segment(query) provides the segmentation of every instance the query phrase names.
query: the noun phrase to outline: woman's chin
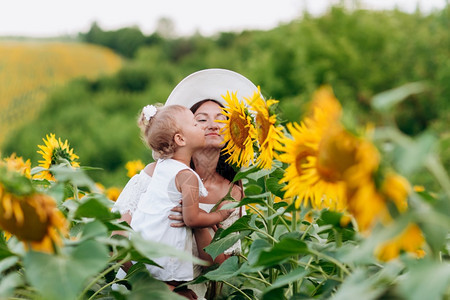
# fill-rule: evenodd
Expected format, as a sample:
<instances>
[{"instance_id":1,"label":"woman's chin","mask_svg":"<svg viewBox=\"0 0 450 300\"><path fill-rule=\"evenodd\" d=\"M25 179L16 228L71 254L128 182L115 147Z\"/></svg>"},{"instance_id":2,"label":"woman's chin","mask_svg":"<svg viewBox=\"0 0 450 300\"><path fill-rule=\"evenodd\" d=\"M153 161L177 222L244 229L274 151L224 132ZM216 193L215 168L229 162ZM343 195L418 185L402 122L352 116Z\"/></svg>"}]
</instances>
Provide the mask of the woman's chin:
<instances>
[{"instance_id":1,"label":"woman's chin","mask_svg":"<svg viewBox=\"0 0 450 300\"><path fill-rule=\"evenodd\" d=\"M222 141L223 143L223 139L219 138L221 139L206 139L205 142L204 148L214 148L221 149L223 146Z\"/></svg>"}]
</instances>

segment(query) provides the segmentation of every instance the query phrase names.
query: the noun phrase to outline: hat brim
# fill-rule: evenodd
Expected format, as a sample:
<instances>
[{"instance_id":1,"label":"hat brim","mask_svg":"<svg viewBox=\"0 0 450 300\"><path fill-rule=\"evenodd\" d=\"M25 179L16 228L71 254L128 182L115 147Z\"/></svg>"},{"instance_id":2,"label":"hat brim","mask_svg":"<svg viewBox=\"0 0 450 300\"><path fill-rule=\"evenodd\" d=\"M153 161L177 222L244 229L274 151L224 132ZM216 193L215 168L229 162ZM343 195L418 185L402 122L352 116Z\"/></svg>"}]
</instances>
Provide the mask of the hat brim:
<instances>
[{"instance_id":1,"label":"hat brim","mask_svg":"<svg viewBox=\"0 0 450 300\"><path fill-rule=\"evenodd\" d=\"M166 106L176 104L191 108L194 104L207 99L211 99L220 102L224 107L226 103L223 97L229 92L232 93L237 93L237 99L250 98L258 88L248 79L242 75L233 71L222 69L205 69L191 74L183 79L173 90L165 103Z\"/></svg>"}]
</instances>

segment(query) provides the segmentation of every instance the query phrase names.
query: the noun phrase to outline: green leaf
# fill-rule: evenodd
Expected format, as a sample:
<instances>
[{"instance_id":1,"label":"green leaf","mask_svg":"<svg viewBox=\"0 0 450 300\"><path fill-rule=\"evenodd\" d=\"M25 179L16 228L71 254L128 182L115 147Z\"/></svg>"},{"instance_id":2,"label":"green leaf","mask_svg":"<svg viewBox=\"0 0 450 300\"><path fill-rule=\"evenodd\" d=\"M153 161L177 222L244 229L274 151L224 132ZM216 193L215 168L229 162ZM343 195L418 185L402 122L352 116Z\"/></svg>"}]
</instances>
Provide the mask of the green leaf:
<instances>
[{"instance_id":1,"label":"green leaf","mask_svg":"<svg viewBox=\"0 0 450 300\"><path fill-rule=\"evenodd\" d=\"M7 191L19 196L22 195L28 195L34 192L34 189L30 180L24 176L20 175L18 172L13 172L9 171L4 167L0 167L0 181L4 187Z\"/></svg>"},{"instance_id":2,"label":"green leaf","mask_svg":"<svg viewBox=\"0 0 450 300\"><path fill-rule=\"evenodd\" d=\"M43 171L47 171L48 169L41 167L37 166L39 167L35 167L31 169L30 174L33 175L37 174Z\"/></svg>"},{"instance_id":3,"label":"green leaf","mask_svg":"<svg viewBox=\"0 0 450 300\"><path fill-rule=\"evenodd\" d=\"M403 147L398 149L395 162L396 166L400 173L405 174L411 174L419 170L424 165L426 160L428 156L436 145L437 141L433 134L428 133L424 133L414 140L414 142L406 148Z\"/></svg>"},{"instance_id":4,"label":"green leaf","mask_svg":"<svg viewBox=\"0 0 450 300\"><path fill-rule=\"evenodd\" d=\"M249 196L252 195L257 195L261 194L261 193L263 189L258 185L255 184L245 185L245 194Z\"/></svg>"},{"instance_id":5,"label":"green leaf","mask_svg":"<svg viewBox=\"0 0 450 300\"><path fill-rule=\"evenodd\" d=\"M238 263L238 257L236 256L232 256L224 261L218 268L203 275L210 280L217 281L225 280L233 277L237 275L238 275L239 266Z\"/></svg>"},{"instance_id":6,"label":"green leaf","mask_svg":"<svg viewBox=\"0 0 450 300\"><path fill-rule=\"evenodd\" d=\"M413 83L409 83L394 89L389 90L375 95L372 99L372 105L376 110L381 111L387 111L411 95L416 94L423 92L427 89L427 85L423 82L417 82Z\"/></svg>"},{"instance_id":7,"label":"green leaf","mask_svg":"<svg viewBox=\"0 0 450 300\"><path fill-rule=\"evenodd\" d=\"M448 289L450 285L450 264L447 262L441 262L425 259L410 261L409 272L402 276L402 280L399 280L398 289L405 298L410 300L435 299L437 300L444 299L444 293L448 293ZM430 279L425 282L424 279Z\"/></svg>"},{"instance_id":8,"label":"green leaf","mask_svg":"<svg viewBox=\"0 0 450 300\"><path fill-rule=\"evenodd\" d=\"M78 207L75 213L75 218L95 218L101 220L108 220L117 219L118 215L119 214L111 212L109 207L109 203L105 202L105 200L94 195L90 194L90 195L84 197L80 200L81 204Z\"/></svg>"},{"instance_id":9,"label":"green leaf","mask_svg":"<svg viewBox=\"0 0 450 300\"><path fill-rule=\"evenodd\" d=\"M214 259L219 255L236 243L239 240L245 236L246 236L250 233L247 231L243 231L238 234L234 234L228 235L218 240L211 243L206 247L205 246L205 251Z\"/></svg>"},{"instance_id":10,"label":"green leaf","mask_svg":"<svg viewBox=\"0 0 450 300\"><path fill-rule=\"evenodd\" d=\"M264 293L261 299L263 300L282 299L286 299L285 294L285 290L282 288L275 288L277 289L272 289L267 292ZM289 299L293 299L295 300L295 298L291 298Z\"/></svg>"},{"instance_id":11,"label":"green leaf","mask_svg":"<svg viewBox=\"0 0 450 300\"><path fill-rule=\"evenodd\" d=\"M379 299L379 297L383 292L386 286L380 285L376 285L375 277L372 277L363 270L361 269L357 269L349 276L345 280L338 290L331 299L332 300L364 299L365 300Z\"/></svg>"},{"instance_id":12,"label":"green leaf","mask_svg":"<svg viewBox=\"0 0 450 300\"><path fill-rule=\"evenodd\" d=\"M83 228L82 239L82 240L93 239L91 238L102 237L107 237L108 235L108 231L105 225L103 224L99 221L95 221L87 223Z\"/></svg>"},{"instance_id":13,"label":"green leaf","mask_svg":"<svg viewBox=\"0 0 450 300\"><path fill-rule=\"evenodd\" d=\"M248 256L247 255L248 262L251 266L255 266L256 265L260 255L262 251L270 249L272 246L267 240L259 239L257 239L251 244Z\"/></svg>"},{"instance_id":14,"label":"green leaf","mask_svg":"<svg viewBox=\"0 0 450 300\"><path fill-rule=\"evenodd\" d=\"M248 177L246 176L254 172L256 172L259 170L255 167L257 166L252 165L254 166L252 166L245 168L241 168L241 169L235 176L233 180L233 182L235 182L242 179Z\"/></svg>"},{"instance_id":15,"label":"green leaf","mask_svg":"<svg viewBox=\"0 0 450 300\"><path fill-rule=\"evenodd\" d=\"M49 170L53 173L56 180L62 182L70 182L75 185L79 187L87 187L91 190L96 190L95 182L80 168L74 168L64 165L54 165Z\"/></svg>"},{"instance_id":16,"label":"green leaf","mask_svg":"<svg viewBox=\"0 0 450 300\"><path fill-rule=\"evenodd\" d=\"M11 256L14 256L14 252L13 254L8 247L8 245L2 241L2 238L0 238L0 260L4 259ZM2 234L4 233L0 231L0 234Z\"/></svg>"},{"instance_id":17,"label":"green leaf","mask_svg":"<svg viewBox=\"0 0 450 300\"><path fill-rule=\"evenodd\" d=\"M255 221L254 220L256 217L256 215L244 215L233 223L231 226L226 229L223 230L220 236L224 237L233 232L245 231L248 230L253 231L259 229L254 227L250 224Z\"/></svg>"},{"instance_id":18,"label":"green leaf","mask_svg":"<svg viewBox=\"0 0 450 300\"><path fill-rule=\"evenodd\" d=\"M9 297L13 295L15 289L23 285L24 283L21 275L17 272L15 273L10 273L0 278L0 299L9 299L11 298Z\"/></svg>"},{"instance_id":19,"label":"green leaf","mask_svg":"<svg viewBox=\"0 0 450 300\"><path fill-rule=\"evenodd\" d=\"M64 202L65 198L65 185L60 183L57 183L53 185L48 189L47 189L46 193L54 199L55 199L56 203L59 205Z\"/></svg>"},{"instance_id":20,"label":"green leaf","mask_svg":"<svg viewBox=\"0 0 450 300\"><path fill-rule=\"evenodd\" d=\"M87 279L101 271L107 265L109 258L108 250L106 246L92 240L88 240L75 247L71 253L65 253L61 255L53 255L37 252L28 252L24 259L24 263L27 279L43 298L49 300L60 299L63 294L65 300L77 299L84 286L87 284Z\"/></svg>"},{"instance_id":21,"label":"green leaf","mask_svg":"<svg viewBox=\"0 0 450 300\"><path fill-rule=\"evenodd\" d=\"M257 261L256 265L269 267L274 265L281 264L283 261L296 255L308 253L308 248L306 243L297 239L285 238L279 242L274 245L271 249L262 251Z\"/></svg>"},{"instance_id":22,"label":"green leaf","mask_svg":"<svg viewBox=\"0 0 450 300\"><path fill-rule=\"evenodd\" d=\"M18 263L19 259L17 256L12 256L5 258L1 260L0 261L0 273L1 273L10 268Z\"/></svg>"},{"instance_id":23,"label":"green leaf","mask_svg":"<svg viewBox=\"0 0 450 300\"><path fill-rule=\"evenodd\" d=\"M268 190L273 194L281 198L284 198L284 191L282 191L282 188L287 184L280 184L278 178L270 177L266 180L266 185Z\"/></svg>"},{"instance_id":24,"label":"green leaf","mask_svg":"<svg viewBox=\"0 0 450 300\"><path fill-rule=\"evenodd\" d=\"M322 211L320 218L317 222L320 226L328 224L333 226L334 227L340 227L340 220L342 216L342 213L327 210L323 210L325 211Z\"/></svg>"},{"instance_id":25,"label":"green leaf","mask_svg":"<svg viewBox=\"0 0 450 300\"><path fill-rule=\"evenodd\" d=\"M261 178L270 174L275 171L275 170L274 166L273 168L269 170L265 169L259 170L256 172L251 173L246 176L246 178L251 179L255 181L256 181Z\"/></svg>"},{"instance_id":26,"label":"green leaf","mask_svg":"<svg viewBox=\"0 0 450 300\"><path fill-rule=\"evenodd\" d=\"M282 287L291 283L295 281L299 280L303 278L309 274L309 271L305 270L302 266L298 268L293 270L287 274L282 276L279 276L273 284L269 287L264 290L264 294L274 289Z\"/></svg>"},{"instance_id":27,"label":"green leaf","mask_svg":"<svg viewBox=\"0 0 450 300\"><path fill-rule=\"evenodd\" d=\"M250 204L259 204L263 206L267 206L267 204L265 200L261 198L255 198L245 197L240 201L239 202L239 206L242 206Z\"/></svg>"},{"instance_id":28,"label":"green leaf","mask_svg":"<svg viewBox=\"0 0 450 300\"><path fill-rule=\"evenodd\" d=\"M161 281L153 278L148 272L144 264L135 264L132 271L127 274L126 278L132 286L131 291L126 295L126 299L135 300L147 299L158 300L183 300L187 299L169 290L168 285Z\"/></svg>"},{"instance_id":29,"label":"green leaf","mask_svg":"<svg viewBox=\"0 0 450 300\"><path fill-rule=\"evenodd\" d=\"M421 224L420 227L426 240L426 241L433 251L435 253L439 253L443 248L445 244L447 235L449 231L448 226L441 226L445 224L440 224L428 222Z\"/></svg>"}]
</instances>

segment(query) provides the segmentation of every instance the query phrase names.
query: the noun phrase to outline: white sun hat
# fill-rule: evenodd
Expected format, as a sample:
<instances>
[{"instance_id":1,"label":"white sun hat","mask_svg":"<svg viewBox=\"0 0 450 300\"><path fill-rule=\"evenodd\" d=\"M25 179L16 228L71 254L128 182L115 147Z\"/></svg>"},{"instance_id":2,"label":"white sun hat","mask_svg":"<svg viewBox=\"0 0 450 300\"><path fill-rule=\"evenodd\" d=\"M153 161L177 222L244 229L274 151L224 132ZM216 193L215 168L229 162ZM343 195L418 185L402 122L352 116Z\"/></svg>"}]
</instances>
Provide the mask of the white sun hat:
<instances>
[{"instance_id":1,"label":"white sun hat","mask_svg":"<svg viewBox=\"0 0 450 300\"><path fill-rule=\"evenodd\" d=\"M165 106L177 104L190 108L200 101L208 99L216 100L225 106L225 101L222 96L226 96L227 92L234 93L236 92L239 100L252 97L257 88L251 81L242 75L231 70L214 68L215 69L204 69L191 74L184 78L173 90L166 101Z\"/></svg>"}]
</instances>

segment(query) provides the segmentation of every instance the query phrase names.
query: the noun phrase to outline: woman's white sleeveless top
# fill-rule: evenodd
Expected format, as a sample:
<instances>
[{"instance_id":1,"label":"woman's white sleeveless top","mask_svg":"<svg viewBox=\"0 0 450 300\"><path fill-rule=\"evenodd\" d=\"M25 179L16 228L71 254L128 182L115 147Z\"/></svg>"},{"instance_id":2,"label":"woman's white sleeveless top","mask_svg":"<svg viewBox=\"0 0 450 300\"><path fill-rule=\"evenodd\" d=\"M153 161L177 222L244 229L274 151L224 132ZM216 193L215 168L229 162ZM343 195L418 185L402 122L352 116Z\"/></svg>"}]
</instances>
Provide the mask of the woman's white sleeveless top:
<instances>
[{"instance_id":1,"label":"woman's white sleeveless top","mask_svg":"<svg viewBox=\"0 0 450 300\"><path fill-rule=\"evenodd\" d=\"M136 209L141 196L146 190L151 180L151 176L147 174L143 169L139 174L134 175L128 182L123 189L115 203L112 209L113 212L118 212L122 215L126 213L133 215Z\"/></svg>"}]
</instances>

